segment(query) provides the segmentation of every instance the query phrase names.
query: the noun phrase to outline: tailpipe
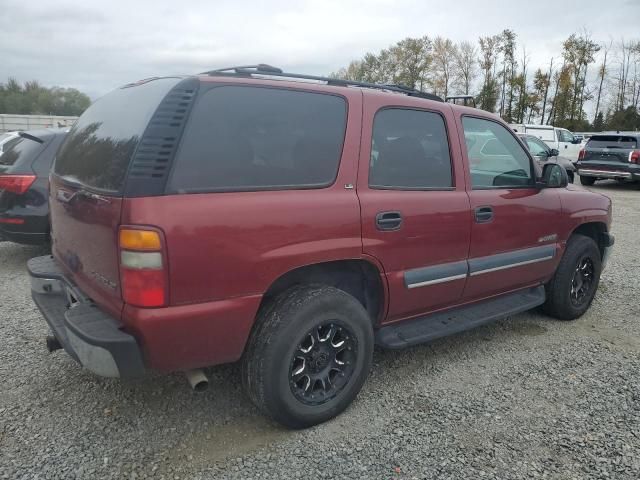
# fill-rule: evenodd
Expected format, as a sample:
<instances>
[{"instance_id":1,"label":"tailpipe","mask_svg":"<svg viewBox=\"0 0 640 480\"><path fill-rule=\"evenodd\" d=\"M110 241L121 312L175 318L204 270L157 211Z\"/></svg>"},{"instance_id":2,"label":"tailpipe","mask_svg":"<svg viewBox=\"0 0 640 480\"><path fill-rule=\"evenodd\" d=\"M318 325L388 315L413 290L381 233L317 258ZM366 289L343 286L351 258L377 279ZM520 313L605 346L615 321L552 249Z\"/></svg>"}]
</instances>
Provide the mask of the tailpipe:
<instances>
[{"instance_id":1,"label":"tailpipe","mask_svg":"<svg viewBox=\"0 0 640 480\"><path fill-rule=\"evenodd\" d=\"M202 369L196 369L185 371L185 375L192 389L197 392L204 392L208 387L208 379L204 373Z\"/></svg>"},{"instance_id":2,"label":"tailpipe","mask_svg":"<svg viewBox=\"0 0 640 480\"><path fill-rule=\"evenodd\" d=\"M58 339L53 335L48 335L46 338L46 345L47 349L50 353L63 348L62 347L62 346Z\"/></svg>"}]
</instances>

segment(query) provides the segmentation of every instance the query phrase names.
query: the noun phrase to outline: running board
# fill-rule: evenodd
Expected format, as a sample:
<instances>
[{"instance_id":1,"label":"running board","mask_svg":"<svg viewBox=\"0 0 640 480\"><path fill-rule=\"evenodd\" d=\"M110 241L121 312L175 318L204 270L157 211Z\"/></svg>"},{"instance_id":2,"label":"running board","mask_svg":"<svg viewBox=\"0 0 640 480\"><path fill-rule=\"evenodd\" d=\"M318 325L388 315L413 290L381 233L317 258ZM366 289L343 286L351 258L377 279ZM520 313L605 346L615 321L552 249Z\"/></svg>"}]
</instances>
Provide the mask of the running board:
<instances>
[{"instance_id":1,"label":"running board","mask_svg":"<svg viewBox=\"0 0 640 480\"><path fill-rule=\"evenodd\" d=\"M543 285L499 296L495 298L410 320L400 322L380 328L376 333L376 343L384 348L397 349L427 342L466 330L535 308L545 302L545 291Z\"/></svg>"}]
</instances>

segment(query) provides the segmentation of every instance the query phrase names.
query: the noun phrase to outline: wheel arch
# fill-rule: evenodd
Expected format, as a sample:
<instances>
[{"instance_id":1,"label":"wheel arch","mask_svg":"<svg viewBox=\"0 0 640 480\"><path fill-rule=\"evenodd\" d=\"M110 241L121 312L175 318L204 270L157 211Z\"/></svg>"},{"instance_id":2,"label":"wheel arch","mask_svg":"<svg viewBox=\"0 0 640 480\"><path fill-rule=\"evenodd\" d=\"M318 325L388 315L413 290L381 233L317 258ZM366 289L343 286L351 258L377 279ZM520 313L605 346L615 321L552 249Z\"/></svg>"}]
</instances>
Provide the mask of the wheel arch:
<instances>
[{"instance_id":1,"label":"wheel arch","mask_svg":"<svg viewBox=\"0 0 640 480\"><path fill-rule=\"evenodd\" d=\"M607 234L607 226L604 222L594 221L585 223L579 225L571 232L571 236L576 235L576 234L586 236L593 239L596 243L600 251L601 257L604 255L606 244L605 234Z\"/></svg>"},{"instance_id":2,"label":"wheel arch","mask_svg":"<svg viewBox=\"0 0 640 480\"><path fill-rule=\"evenodd\" d=\"M359 258L323 262L302 266L289 271L274 280L264 294L258 311L279 294L295 285L304 284L322 284L335 287L355 297L363 306L368 313L374 325L378 324L382 319L386 310L386 286L383 273L380 267L370 260Z\"/></svg>"}]
</instances>

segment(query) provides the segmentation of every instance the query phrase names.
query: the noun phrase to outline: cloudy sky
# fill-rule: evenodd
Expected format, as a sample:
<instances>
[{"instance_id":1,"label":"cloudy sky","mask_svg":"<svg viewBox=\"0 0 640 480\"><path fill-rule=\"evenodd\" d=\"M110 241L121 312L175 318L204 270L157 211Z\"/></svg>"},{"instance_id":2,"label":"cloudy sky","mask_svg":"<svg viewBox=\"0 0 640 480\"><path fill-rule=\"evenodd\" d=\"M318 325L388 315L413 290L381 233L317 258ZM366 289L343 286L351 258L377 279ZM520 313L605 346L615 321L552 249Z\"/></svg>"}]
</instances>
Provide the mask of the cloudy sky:
<instances>
[{"instance_id":1,"label":"cloudy sky","mask_svg":"<svg viewBox=\"0 0 640 480\"><path fill-rule=\"evenodd\" d=\"M95 98L124 83L151 76L178 73L194 73L218 67L251 63L268 63L293 71L325 75L370 51L376 51L407 36L440 35L456 40L477 40L478 36L498 33L507 27L516 31L520 45L525 45L533 67L547 65L551 56L559 57L562 42L570 33L586 29L595 40L603 42L639 37L640 0L563 0L522 0L518 1L480 0L274 0L270 1L188 0L179 1L145 0L54 0L0 0L0 83L11 75L22 81L36 79L48 86L76 87Z\"/></svg>"}]
</instances>

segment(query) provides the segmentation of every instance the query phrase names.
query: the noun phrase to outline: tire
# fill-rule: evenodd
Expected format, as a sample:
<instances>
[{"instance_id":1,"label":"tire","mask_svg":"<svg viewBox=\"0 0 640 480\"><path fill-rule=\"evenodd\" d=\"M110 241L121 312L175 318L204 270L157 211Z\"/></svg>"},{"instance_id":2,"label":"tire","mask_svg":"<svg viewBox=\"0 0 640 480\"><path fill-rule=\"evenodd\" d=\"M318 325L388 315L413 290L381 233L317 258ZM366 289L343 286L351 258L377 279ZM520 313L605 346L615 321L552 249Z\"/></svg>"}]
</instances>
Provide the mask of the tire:
<instances>
[{"instance_id":1,"label":"tire","mask_svg":"<svg viewBox=\"0 0 640 480\"><path fill-rule=\"evenodd\" d=\"M331 419L347 408L357 395L365 381L371 367L374 343L372 323L368 313L354 297L336 288L322 285L293 286L260 310L243 359L242 369L243 387L252 401L261 411L289 428L305 428Z\"/></svg>"},{"instance_id":2,"label":"tire","mask_svg":"<svg viewBox=\"0 0 640 480\"><path fill-rule=\"evenodd\" d=\"M580 176L580 183L583 185L587 186L591 186L595 183L596 179L595 177L584 176Z\"/></svg>"},{"instance_id":3,"label":"tire","mask_svg":"<svg viewBox=\"0 0 640 480\"><path fill-rule=\"evenodd\" d=\"M565 252L553 277L546 287L547 299L542 309L549 315L561 320L574 320L583 315L590 307L598 287L602 267L600 250L592 238L577 234L569 239ZM578 278L578 268L582 272L586 272L590 264L591 271L591 282L585 281L582 277ZM579 295L582 291L583 295Z\"/></svg>"}]
</instances>

